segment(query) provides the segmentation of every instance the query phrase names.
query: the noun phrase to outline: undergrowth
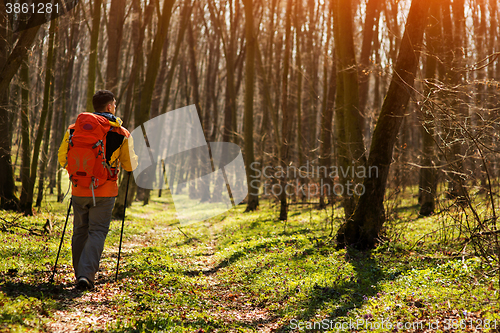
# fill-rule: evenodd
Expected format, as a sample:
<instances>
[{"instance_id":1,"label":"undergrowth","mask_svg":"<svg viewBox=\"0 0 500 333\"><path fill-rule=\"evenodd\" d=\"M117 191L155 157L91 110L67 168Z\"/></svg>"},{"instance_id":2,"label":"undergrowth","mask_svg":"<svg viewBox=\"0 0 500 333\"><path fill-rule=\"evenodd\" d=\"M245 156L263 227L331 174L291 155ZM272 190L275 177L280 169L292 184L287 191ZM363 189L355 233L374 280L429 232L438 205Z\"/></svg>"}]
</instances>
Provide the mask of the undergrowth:
<instances>
[{"instance_id":1,"label":"undergrowth","mask_svg":"<svg viewBox=\"0 0 500 333\"><path fill-rule=\"evenodd\" d=\"M277 219L278 206L272 201L262 202L259 211L244 214L244 205L237 206L225 214L206 221L187 225L178 224L170 197L153 197L147 207L136 201L127 212L124 235L124 244L118 282L114 281L121 221L113 221L106 243L96 291L83 293L74 289L70 252L71 216L54 284L48 283L62 232L68 202L59 205L50 195L40 212L29 218L2 211L2 218L11 221L16 219L17 227L7 228L0 234L0 323L0 331L50 331L50 326L59 316L77 311L76 301L90 296L90 304L110 318L103 326L81 326L81 330L121 332L259 332L266 328L280 332L305 331L391 331L396 328L403 331L444 330L449 327L458 331L472 331L471 327L494 331L500 324L498 301L498 279L483 274L485 264L472 252L459 252L467 233L445 227L455 224L446 215L421 218L411 200L401 200L398 210L390 212L391 219L385 226L383 242L373 251L361 252L351 249L336 250L334 238L342 212L337 203L320 212L311 205L291 205L289 219L285 224ZM55 224L51 235L32 233L41 229L48 218ZM82 317L94 315L85 312Z\"/></svg>"}]
</instances>

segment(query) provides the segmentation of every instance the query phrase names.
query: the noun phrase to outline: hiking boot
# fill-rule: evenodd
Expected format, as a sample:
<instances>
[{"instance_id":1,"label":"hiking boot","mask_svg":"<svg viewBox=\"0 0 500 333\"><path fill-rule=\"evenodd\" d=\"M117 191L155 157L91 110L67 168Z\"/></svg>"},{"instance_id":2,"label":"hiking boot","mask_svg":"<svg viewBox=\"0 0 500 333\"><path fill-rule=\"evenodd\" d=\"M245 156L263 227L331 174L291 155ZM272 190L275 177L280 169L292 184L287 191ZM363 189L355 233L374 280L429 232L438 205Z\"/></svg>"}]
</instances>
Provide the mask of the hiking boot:
<instances>
[{"instance_id":1,"label":"hiking boot","mask_svg":"<svg viewBox=\"0 0 500 333\"><path fill-rule=\"evenodd\" d=\"M83 290L91 290L93 289L93 285L91 281L90 281L85 277L82 276L77 279L77 288Z\"/></svg>"}]
</instances>

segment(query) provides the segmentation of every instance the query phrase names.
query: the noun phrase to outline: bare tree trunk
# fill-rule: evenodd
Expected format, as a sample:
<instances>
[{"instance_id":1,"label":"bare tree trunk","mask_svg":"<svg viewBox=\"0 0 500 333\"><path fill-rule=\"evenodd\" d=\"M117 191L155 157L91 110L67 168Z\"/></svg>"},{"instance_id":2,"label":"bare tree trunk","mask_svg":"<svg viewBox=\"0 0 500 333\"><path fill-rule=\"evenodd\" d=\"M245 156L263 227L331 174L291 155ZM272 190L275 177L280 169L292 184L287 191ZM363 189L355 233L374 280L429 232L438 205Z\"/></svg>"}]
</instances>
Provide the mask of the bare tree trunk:
<instances>
[{"instance_id":1,"label":"bare tree trunk","mask_svg":"<svg viewBox=\"0 0 500 333\"><path fill-rule=\"evenodd\" d=\"M31 211L31 205L28 207L21 204L27 202L26 198L30 182L30 134L29 111L29 75L28 56L26 56L25 62L23 62L21 69L22 93L21 115L22 151L23 149L22 160L21 174L22 186L20 200L20 211L30 215Z\"/></svg>"},{"instance_id":2,"label":"bare tree trunk","mask_svg":"<svg viewBox=\"0 0 500 333\"><path fill-rule=\"evenodd\" d=\"M59 135L56 146L58 147L64 133L63 130L65 130L67 126L68 114L68 109L71 110L71 86L74 70L74 66L76 57L76 53L71 53L68 51L68 58L63 61L64 64L62 92L62 102L61 127L58 129ZM75 14L71 16L72 20L71 27L67 37L67 48L70 50L74 50L78 44L80 33L80 27L78 23L77 24L80 12L80 5L75 10ZM57 202L62 202L64 198L64 195L62 187L62 170L57 162L58 169L57 176Z\"/></svg>"},{"instance_id":3,"label":"bare tree trunk","mask_svg":"<svg viewBox=\"0 0 500 333\"><path fill-rule=\"evenodd\" d=\"M336 125L343 128L338 137L339 152L338 156L339 166L344 172L353 168L364 167L366 163L365 151L362 130L362 118L359 112L359 99L358 90L357 69L354 50L353 35L353 29L352 4L351 0L337 0L336 18L335 23L335 45L339 67L339 78L341 75L341 93L337 92L337 102L342 98L341 107L337 108L336 112L343 114L336 120L341 121ZM362 181L356 174L340 172L340 182L346 190L343 192L345 218L349 219L354 211L357 197L353 192L349 193L349 189Z\"/></svg>"},{"instance_id":4,"label":"bare tree trunk","mask_svg":"<svg viewBox=\"0 0 500 333\"><path fill-rule=\"evenodd\" d=\"M49 183L48 186L50 194L54 194L54 187L56 187L56 177L59 164L58 161L58 149L66 129L64 112L65 112L65 101L62 97L62 92L66 88L63 84L65 75L66 63L64 55L64 51L65 49L69 50L64 42L65 33L68 26L66 20L62 19L58 24L59 28L57 30L57 42L56 51L59 47L60 52L55 52L58 56L54 58L54 63L59 63L58 67L54 66L55 70L53 76L53 87L54 95L52 98L53 107L52 105L54 119L53 128L53 134L49 145L48 172Z\"/></svg>"},{"instance_id":5,"label":"bare tree trunk","mask_svg":"<svg viewBox=\"0 0 500 333\"><path fill-rule=\"evenodd\" d=\"M46 177L46 173L47 165L49 158L49 146L52 129L52 122L54 110L54 98L55 78L54 73L55 65L57 57L57 47L54 47L51 66L50 75L50 85L52 86L50 90L49 99L47 125L45 129L43 149L42 150L40 173L39 176L38 191L36 203L35 207L41 207L41 203L43 198L44 188L44 182ZM55 35L58 30L58 19L55 19L50 23L55 25L54 31L51 33ZM51 35L48 37L56 40L56 36Z\"/></svg>"},{"instance_id":6,"label":"bare tree trunk","mask_svg":"<svg viewBox=\"0 0 500 333\"><path fill-rule=\"evenodd\" d=\"M363 39L361 53L359 60L358 76L359 78L359 108L361 113L366 116L366 112L365 109L368 97L370 77L369 61L372 50L373 39L378 37L378 24L377 24L379 17L381 0L368 0L366 7L366 14L363 32ZM369 127L367 125L366 118L365 116L364 127ZM366 136L367 131L364 131Z\"/></svg>"},{"instance_id":7,"label":"bare tree trunk","mask_svg":"<svg viewBox=\"0 0 500 333\"><path fill-rule=\"evenodd\" d=\"M39 161L40 148L44 134L45 124L50 107L49 102L51 94L51 82L53 66L54 50L54 37L57 21L53 19L50 23L49 34L49 42L47 54L46 68L43 99L42 111L40 116L39 125L33 148L33 156L31 164L30 181L27 191L26 202L21 202L21 206L25 207L25 215L32 215L32 209L34 189Z\"/></svg>"},{"instance_id":8,"label":"bare tree trunk","mask_svg":"<svg viewBox=\"0 0 500 333\"><path fill-rule=\"evenodd\" d=\"M97 65L97 49L99 36L100 26L101 12L102 0L94 0L94 6L92 16L92 23L89 60L88 70L87 93L87 97L86 112L93 112L92 98L94 94L95 88L96 75Z\"/></svg>"},{"instance_id":9,"label":"bare tree trunk","mask_svg":"<svg viewBox=\"0 0 500 333\"><path fill-rule=\"evenodd\" d=\"M153 42L148 58L145 79L141 92L140 105L136 119L137 121L135 125L139 126L149 120L150 116L150 112L155 83L162 51L166 38L172 13L172 10L175 0L164 0L163 7L163 13L158 15L159 17L159 25L158 30ZM145 195L144 204L148 204L149 198L150 190L145 190Z\"/></svg>"},{"instance_id":10,"label":"bare tree trunk","mask_svg":"<svg viewBox=\"0 0 500 333\"><path fill-rule=\"evenodd\" d=\"M160 105L162 98L163 83L165 80L165 76L167 76L167 85L165 91L164 105L161 111L162 114L166 112L169 101L170 90L173 79L173 75L175 71L181 43L183 38L186 27L191 23L190 18L190 14L192 7L190 1L186 1L183 8L178 32L178 37L175 46L173 59L170 64L171 67L167 75L167 59L169 42L168 41L168 34L164 44L162 54L161 67L155 83L154 93L152 98L151 113L151 118L158 116L160 112ZM162 189L159 189L158 196L161 197L162 193Z\"/></svg>"},{"instance_id":11,"label":"bare tree trunk","mask_svg":"<svg viewBox=\"0 0 500 333\"><path fill-rule=\"evenodd\" d=\"M430 0L414 0L411 5L404 34L391 83L383 104L381 112L373 136L364 184L364 194L360 198L353 216L342 225L337 235L338 247L353 245L361 249L373 248L378 240L379 233L385 220L385 215L383 203L389 170L392 159L392 155L398 132L403 119L410 96L410 90L413 86L420 56L419 48L422 43ZM369 174L373 167L378 169L378 174Z\"/></svg>"},{"instance_id":12,"label":"bare tree trunk","mask_svg":"<svg viewBox=\"0 0 500 333\"><path fill-rule=\"evenodd\" d=\"M303 139L302 116L302 100L303 78L302 58L301 51L301 47L302 11L301 1L297 1L295 7L295 12L294 23L296 30L295 34L296 42L296 64L298 73L297 74L297 151L298 155L299 165L300 166L304 165Z\"/></svg>"},{"instance_id":13,"label":"bare tree trunk","mask_svg":"<svg viewBox=\"0 0 500 333\"><path fill-rule=\"evenodd\" d=\"M126 88L126 100L123 115L123 126L128 128L132 119L133 97L138 94L134 92L140 88L135 84L140 81L140 77L139 73L143 62L143 52L142 48L144 39L145 31L152 17L154 6L153 0L151 0L145 10L144 19L142 23L140 18L142 15L141 8L139 0L132 0L132 9L134 14L134 18L132 22L132 37L134 49L134 53L133 62ZM121 102L121 97L120 95L118 102ZM124 197L123 196L122 203L123 204ZM119 201L117 197L117 202Z\"/></svg>"},{"instance_id":14,"label":"bare tree trunk","mask_svg":"<svg viewBox=\"0 0 500 333\"><path fill-rule=\"evenodd\" d=\"M236 34L240 16L237 10L235 14L234 7L235 3L232 0L228 0L229 10L229 31L223 30L223 21L220 17L212 1L208 2L211 17L217 32L222 41L222 47L226 61L226 80L223 128L223 136L222 141L227 142L236 142L236 138L235 134L236 130L236 89L235 85L236 67L236 58L237 38Z\"/></svg>"},{"instance_id":15,"label":"bare tree trunk","mask_svg":"<svg viewBox=\"0 0 500 333\"><path fill-rule=\"evenodd\" d=\"M464 173L463 157L463 145L457 140L461 135L457 129L456 121L463 121L468 112L467 106L465 102L465 94L460 93L462 80L462 76L457 69L461 67L463 63L462 56L463 45L464 47L462 32L459 28L459 23L465 27L464 10L464 0L460 0L454 1L454 11L453 15L457 24L456 31L453 31L453 23L450 10L451 0L443 0L442 3L444 50L444 64L443 81L453 87L455 91L446 91L442 94L451 106L451 110L456 110L457 120L448 119L444 130L449 134L452 141L451 148L447 152L447 159L450 164L450 176L451 180L448 184L448 196L465 205L467 195L465 186L465 179L461 178Z\"/></svg>"},{"instance_id":16,"label":"bare tree trunk","mask_svg":"<svg viewBox=\"0 0 500 333\"><path fill-rule=\"evenodd\" d=\"M434 153L434 130L433 117L434 111L431 102L428 107L424 109L421 120L422 122L421 130L423 147L422 166L420 173L419 200L420 208L419 214L423 216L428 216L434 213L435 205L436 183L436 173L434 161L436 157ZM440 7L439 2L433 2L430 9L429 22L426 35L427 43L430 53L426 58L425 76L428 81L433 82L435 78L437 66L437 62L436 58L441 40ZM430 96L431 90L429 85L425 86L424 96Z\"/></svg>"},{"instance_id":17,"label":"bare tree trunk","mask_svg":"<svg viewBox=\"0 0 500 333\"><path fill-rule=\"evenodd\" d=\"M201 122L202 118L201 101L199 91L199 84L197 62L196 55L196 51L197 47L193 29L193 22L191 21L188 25L188 34L189 48L188 46L189 54L189 69L191 85L191 91L194 103L196 107L200 121ZM204 129L205 135L207 129ZM196 22L196 15L194 19Z\"/></svg>"},{"instance_id":18,"label":"bare tree trunk","mask_svg":"<svg viewBox=\"0 0 500 333\"><path fill-rule=\"evenodd\" d=\"M325 172L320 172L319 176L320 180L320 194L319 209L323 209L326 208L326 197L328 197L328 201L332 203L333 197L333 181L326 170L331 166L332 152L332 126L335 98L337 86L336 84L337 76L335 62L331 67L330 77L328 80L328 65L327 50L329 46L327 41L325 51L324 70L325 100L322 111L320 126L320 141L319 166L324 168ZM327 40L330 40L331 28L334 11L333 12L334 6L330 6L329 14L328 35Z\"/></svg>"},{"instance_id":19,"label":"bare tree trunk","mask_svg":"<svg viewBox=\"0 0 500 333\"><path fill-rule=\"evenodd\" d=\"M254 24L254 17L253 12L254 8L253 4L253 0L243 0L245 15L246 60L245 77L245 96L244 119L244 140L245 160L247 175L247 182L249 185L253 181L257 180L252 164L255 160L254 153L254 143L253 136L254 132L253 127L253 121L254 105L253 101L254 97L255 75L255 52L256 36ZM245 212L255 211L259 205L259 199L257 194L253 191L249 191L247 206Z\"/></svg>"},{"instance_id":20,"label":"bare tree trunk","mask_svg":"<svg viewBox=\"0 0 500 333\"><path fill-rule=\"evenodd\" d=\"M17 41L14 48L8 57L0 60L0 92L5 92L7 89L12 79L17 72L26 54L37 36L40 25L44 23L45 15L31 15L28 25L33 27L21 32L21 35ZM7 26L8 22L6 15L1 15L0 22L0 29L5 30L4 32L0 33L0 39L8 40L7 36L8 32ZM0 13L5 13L4 2L0 6ZM2 116L0 113L0 124L2 124Z\"/></svg>"},{"instance_id":21,"label":"bare tree trunk","mask_svg":"<svg viewBox=\"0 0 500 333\"><path fill-rule=\"evenodd\" d=\"M12 52L8 54L11 33L9 29L9 23L5 8L4 1L0 5L0 132L5 134L0 136L0 208L14 210L18 209L19 200L16 195L15 190L14 176L11 161L11 138L9 134L10 120L10 111L7 107L9 98L9 86L12 79L17 72L30 47L35 39L41 24L43 24L45 17L37 14L31 15L28 25L33 27L22 32Z\"/></svg>"},{"instance_id":22,"label":"bare tree trunk","mask_svg":"<svg viewBox=\"0 0 500 333\"><path fill-rule=\"evenodd\" d=\"M107 49L108 53L107 59L106 78L106 89L117 93L120 69L120 55L123 33L125 10L126 7L122 1L118 0L111 0L110 12L107 29L108 35L108 45Z\"/></svg>"},{"instance_id":23,"label":"bare tree trunk","mask_svg":"<svg viewBox=\"0 0 500 333\"><path fill-rule=\"evenodd\" d=\"M137 127L149 119L149 115L155 83L162 51L170 23L170 19L172 14L172 10L175 0L164 0L163 7L163 13L159 18L160 23L148 59L145 79L141 94L141 101L139 113L139 123L136 124Z\"/></svg>"},{"instance_id":24,"label":"bare tree trunk","mask_svg":"<svg viewBox=\"0 0 500 333\"><path fill-rule=\"evenodd\" d=\"M164 98L163 105L161 110L161 114L164 114L166 112L169 105L170 97L170 92L174 77L175 70L178 63L178 59L182 43L184 39L184 35L188 24L191 11L193 7L190 2L191 1L186 1L182 14L182 19L180 24L178 36L175 47L174 54L170 66L171 66L167 75L167 81L166 86L164 92Z\"/></svg>"},{"instance_id":25,"label":"bare tree trunk","mask_svg":"<svg viewBox=\"0 0 500 333\"><path fill-rule=\"evenodd\" d=\"M280 165L284 171L282 176L279 180L280 184L280 209L279 220L287 220L288 216L287 190L287 174L286 170L288 165L289 159L291 140L291 126L293 118L292 113L288 105L288 80L290 64L290 56L292 45L291 28L292 6L292 0L287 0L286 16L285 39L285 51L283 63L282 84L281 106L282 110L282 131L280 157Z\"/></svg>"},{"instance_id":26,"label":"bare tree trunk","mask_svg":"<svg viewBox=\"0 0 500 333\"><path fill-rule=\"evenodd\" d=\"M309 16L308 32L305 35L305 39L309 55L306 68L307 77L306 82L308 83L304 103L304 122L303 131L305 139L304 151L308 160L314 160L314 152L317 144L316 135L316 122L318 110L319 94L318 90L319 76L319 59L318 55L321 51L320 47L321 43L317 37L318 17L320 10L315 6L319 6L319 2L314 0L307 0L307 9Z\"/></svg>"}]
</instances>

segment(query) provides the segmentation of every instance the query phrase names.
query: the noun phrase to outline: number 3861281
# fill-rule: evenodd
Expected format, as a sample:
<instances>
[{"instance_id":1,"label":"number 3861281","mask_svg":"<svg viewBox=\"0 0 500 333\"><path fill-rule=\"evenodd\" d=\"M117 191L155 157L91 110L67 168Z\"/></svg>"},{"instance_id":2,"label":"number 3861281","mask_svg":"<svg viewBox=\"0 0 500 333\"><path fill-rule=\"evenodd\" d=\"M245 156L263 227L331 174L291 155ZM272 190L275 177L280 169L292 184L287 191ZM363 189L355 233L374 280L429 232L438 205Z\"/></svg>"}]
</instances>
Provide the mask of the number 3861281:
<instances>
[{"instance_id":1,"label":"number 3861281","mask_svg":"<svg viewBox=\"0 0 500 333\"><path fill-rule=\"evenodd\" d=\"M38 4L32 3L33 4L25 3L12 3L8 2L4 4L6 7L6 11L9 15L11 13L18 14L22 13L27 14L29 13L34 14L34 13L41 14L51 14L52 12L59 13L59 3L54 4L50 3L36 3Z\"/></svg>"}]
</instances>

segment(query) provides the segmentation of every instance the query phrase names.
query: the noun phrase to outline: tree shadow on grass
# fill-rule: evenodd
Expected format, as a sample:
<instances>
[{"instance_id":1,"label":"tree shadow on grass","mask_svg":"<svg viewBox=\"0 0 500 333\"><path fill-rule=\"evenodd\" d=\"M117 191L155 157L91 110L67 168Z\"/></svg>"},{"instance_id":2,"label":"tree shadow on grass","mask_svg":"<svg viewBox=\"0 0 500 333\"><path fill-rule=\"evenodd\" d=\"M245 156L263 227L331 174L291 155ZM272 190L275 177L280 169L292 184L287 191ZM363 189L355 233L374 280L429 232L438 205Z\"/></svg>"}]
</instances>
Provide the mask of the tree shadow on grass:
<instances>
[{"instance_id":1,"label":"tree shadow on grass","mask_svg":"<svg viewBox=\"0 0 500 333\"><path fill-rule=\"evenodd\" d=\"M135 320L124 325L117 325L118 327L108 329L107 332L145 332L170 331L170 329L174 329L177 331L180 327L189 329L195 332L204 332L221 331L219 332L233 331L252 330L258 333L267 324L273 321L273 318L266 319L240 320L223 321L222 319L217 319L208 317L191 319L185 318L180 318L176 316L170 317L165 317L160 314L154 316L150 316L144 319Z\"/></svg>"},{"instance_id":2,"label":"tree shadow on grass","mask_svg":"<svg viewBox=\"0 0 500 333\"><path fill-rule=\"evenodd\" d=\"M338 280L334 283L330 285L314 285L305 300L298 304L294 304L293 307L303 309L302 313L295 319L302 322L309 322L316 321L314 318L318 311L328 305L326 303L333 303L338 305L329 314L328 320L334 322L340 317L348 316L349 311L361 307L371 297L376 296L380 291L379 282L386 280L394 280L399 274L389 273L384 270L375 259L370 257L370 252L359 252L352 249L348 249L346 255L353 266L355 271L353 275ZM291 330L291 326L287 325L280 328L277 332L287 332Z\"/></svg>"},{"instance_id":3,"label":"tree shadow on grass","mask_svg":"<svg viewBox=\"0 0 500 333\"><path fill-rule=\"evenodd\" d=\"M253 246L246 246L241 248L237 250L228 257L224 259L214 267L204 270L187 270L183 273L188 276L196 276L202 274L208 276L216 273L220 270L230 265L246 255L251 254L263 248L267 248L268 246L275 245L281 242L281 240L277 240L273 239L268 241L257 244Z\"/></svg>"}]
</instances>

